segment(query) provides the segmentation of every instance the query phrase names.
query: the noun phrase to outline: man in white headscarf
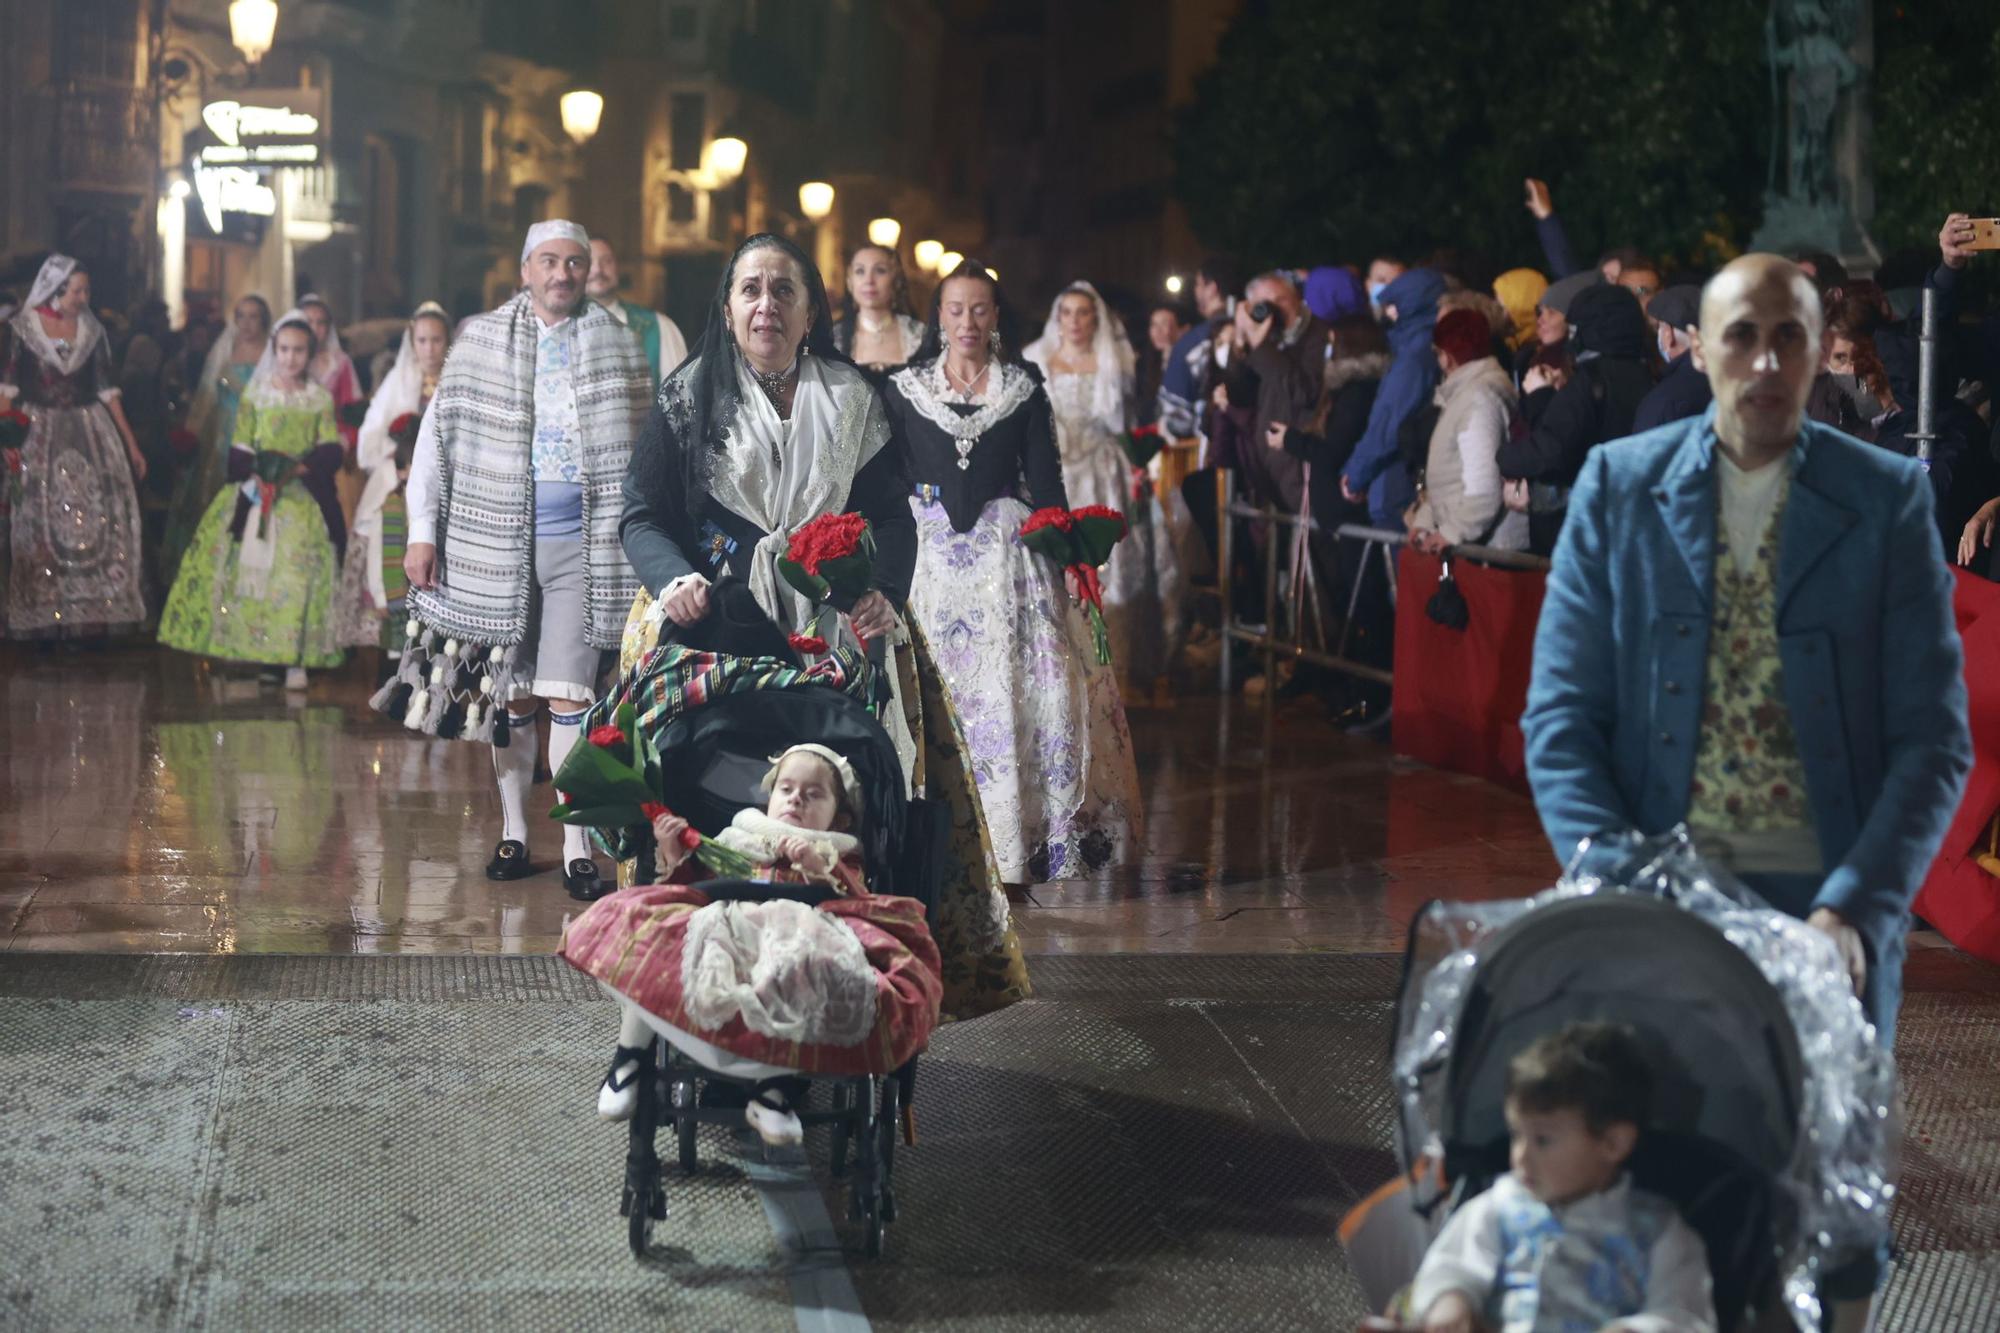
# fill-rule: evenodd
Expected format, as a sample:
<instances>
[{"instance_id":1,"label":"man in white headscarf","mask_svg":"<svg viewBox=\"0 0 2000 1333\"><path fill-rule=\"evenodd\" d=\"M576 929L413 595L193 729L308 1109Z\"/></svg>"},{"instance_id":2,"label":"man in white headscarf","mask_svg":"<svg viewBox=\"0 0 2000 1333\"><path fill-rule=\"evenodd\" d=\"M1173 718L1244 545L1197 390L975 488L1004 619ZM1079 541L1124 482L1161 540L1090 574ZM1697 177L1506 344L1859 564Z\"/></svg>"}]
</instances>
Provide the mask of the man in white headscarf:
<instances>
[{"instance_id":1,"label":"man in white headscarf","mask_svg":"<svg viewBox=\"0 0 2000 1333\"><path fill-rule=\"evenodd\" d=\"M462 324L421 427L406 495L409 519L410 642L395 678L374 697L377 708L430 735L491 741L502 806L502 833L486 875L506 881L531 875L526 804L536 766L536 710L547 700L551 722L549 768L556 772L578 740L582 717L595 696L603 651L617 647L637 583L620 545L621 485L653 388L639 343L602 307L583 299L591 261L588 234L574 222L552 219L530 228L521 254L522 291L506 305ZM587 901L605 891L581 828L564 829L564 879L572 896Z\"/></svg>"},{"instance_id":2,"label":"man in white headscarf","mask_svg":"<svg viewBox=\"0 0 2000 1333\"><path fill-rule=\"evenodd\" d=\"M587 283L587 292L591 300L602 306L640 342L645 354L654 385L686 359L688 348L682 332L671 318L636 302L625 300L620 294L620 273L615 249L603 237L594 237L590 239L591 267Z\"/></svg>"}]
</instances>

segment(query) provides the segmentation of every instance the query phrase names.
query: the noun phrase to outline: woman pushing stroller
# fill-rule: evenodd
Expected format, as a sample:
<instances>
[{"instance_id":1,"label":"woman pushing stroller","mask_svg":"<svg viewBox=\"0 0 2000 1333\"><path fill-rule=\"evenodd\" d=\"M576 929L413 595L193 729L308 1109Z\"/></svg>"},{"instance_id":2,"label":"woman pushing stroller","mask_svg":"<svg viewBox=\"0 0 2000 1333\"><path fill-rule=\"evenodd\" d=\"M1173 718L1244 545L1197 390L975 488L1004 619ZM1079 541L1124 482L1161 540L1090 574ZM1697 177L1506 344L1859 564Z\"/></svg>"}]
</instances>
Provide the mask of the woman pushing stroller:
<instances>
[{"instance_id":1,"label":"woman pushing stroller","mask_svg":"<svg viewBox=\"0 0 2000 1333\"><path fill-rule=\"evenodd\" d=\"M701 1066L756 1081L745 1111L747 1123L772 1145L797 1144L804 1133L795 1110L807 1076L891 1073L923 1049L938 1020L942 991L940 959L919 903L909 898L869 895L857 830L865 811L861 784L848 760L828 746L804 742L779 755L762 783L770 798L765 809L745 808L714 841L751 861L755 880L831 891L819 905L784 897L746 901L713 899L691 880L707 879L690 854L689 822L668 811L653 817L661 884L624 890L596 903L568 930L561 956L618 994L623 1007L617 1045L597 1101L605 1120L627 1121L636 1108L639 1081L650 1069L656 1032Z\"/></svg>"}]
</instances>

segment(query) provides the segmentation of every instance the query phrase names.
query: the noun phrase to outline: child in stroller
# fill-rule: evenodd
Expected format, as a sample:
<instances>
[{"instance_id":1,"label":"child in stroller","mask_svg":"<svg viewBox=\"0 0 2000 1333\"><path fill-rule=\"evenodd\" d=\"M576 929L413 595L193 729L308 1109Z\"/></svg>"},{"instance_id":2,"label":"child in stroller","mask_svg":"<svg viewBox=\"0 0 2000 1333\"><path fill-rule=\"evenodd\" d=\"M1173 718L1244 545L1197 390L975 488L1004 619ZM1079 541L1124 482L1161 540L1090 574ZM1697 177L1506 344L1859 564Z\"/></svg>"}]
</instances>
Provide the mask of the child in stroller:
<instances>
[{"instance_id":1,"label":"child in stroller","mask_svg":"<svg viewBox=\"0 0 2000 1333\"><path fill-rule=\"evenodd\" d=\"M658 814L653 825L661 884L624 890L593 905L569 930L562 955L617 993L623 1009L616 1050L598 1095L598 1113L610 1121L630 1120L651 1064L655 1033L701 1067L753 1081L745 1109L746 1122L770 1145L800 1143L804 1130L795 1109L809 1074L883 1073L899 1068L925 1046L938 1017L942 989L939 956L915 900L869 896L856 829L865 812L862 785L848 760L829 746L804 742L784 750L761 782L769 803L740 810L715 841L753 862L753 882L725 890L699 872L682 839L689 823L675 813Z\"/></svg>"},{"instance_id":2,"label":"child in stroller","mask_svg":"<svg viewBox=\"0 0 2000 1333\"><path fill-rule=\"evenodd\" d=\"M1631 848L1617 880L1574 874L1533 899L1470 903L1432 902L1413 920L1395 1023L1394 1080L1402 1110L1396 1141L1403 1171L1351 1211L1340 1227L1343 1246L1371 1307L1391 1314L1367 1329L1418 1324L1429 1311L1399 1301L1429 1253L1438 1226L1489 1193L1510 1167L1510 1068L1522 1050L1577 1023L1613 1023L1630 1030L1651 1076L1651 1103L1621 1112L1646 1118L1621 1168L1633 1186L1670 1202L1704 1246L1715 1324L1727 1333L1767 1327L1784 1314L1801 1330L1819 1330L1828 1295L1858 1260L1880 1254L1894 1197L1894 1069L1854 995L1847 971L1823 932L1778 911L1701 860L1690 839L1678 833Z\"/></svg>"},{"instance_id":3,"label":"child in stroller","mask_svg":"<svg viewBox=\"0 0 2000 1333\"><path fill-rule=\"evenodd\" d=\"M1643 1050L1629 1029L1607 1023L1574 1023L1535 1041L1509 1061L1504 1098L1512 1169L1455 1213L1425 1255L1410 1296L1426 1333L1472 1333L1494 1317L1503 1333L1542 1328L1616 1329L1621 1333L1710 1333L1716 1326L1704 1245L1668 1200L1633 1186L1624 1170L1648 1118L1652 1078Z\"/></svg>"}]
</instances>

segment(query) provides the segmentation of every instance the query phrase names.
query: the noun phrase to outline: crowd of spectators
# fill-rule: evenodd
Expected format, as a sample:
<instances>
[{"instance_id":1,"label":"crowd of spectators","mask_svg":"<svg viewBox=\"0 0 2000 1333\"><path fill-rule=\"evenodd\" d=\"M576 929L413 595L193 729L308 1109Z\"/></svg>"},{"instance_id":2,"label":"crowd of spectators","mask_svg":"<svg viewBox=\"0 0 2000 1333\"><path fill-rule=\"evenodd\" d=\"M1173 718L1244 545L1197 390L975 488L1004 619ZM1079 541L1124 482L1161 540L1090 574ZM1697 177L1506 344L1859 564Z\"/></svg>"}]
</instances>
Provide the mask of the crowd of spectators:
<instances>
[{"instance_id":1,"label":"crowd of spectators","mask_svg":"<svg viewBox=\"0 0 2000 1333\"><path fill-rule=\"evenodd\" d=\"M1703 270L1665 264L1629 247L1612 247L1584 267L1544 182L1526 181L1526 203L1547 266L1495 272L1478 256L1454 250L1346 257L1348 262L1245 276L1225 257L1205 260L1193 283L1194 310L1164 305L1153 312L1153 412L1167 435L1200 440L1200 464L1181 489L1210 552L1218 551L1217 477L1231 472L1239 499L1309 517L1319 534L1309 546L1324 604L1337 617L1357 594L1348 642L1351 657L1386 666L1393 625L1385 576L1365 571L1353 543L1328 537L1344 523L1394 531L1430 554L1468 547L1548 556L1563 526L1570 486L1597 445L1703 414L1712 397L1698 347ZM1962 307L1973 226L1957 212L1942 225L1936 257L1904 256L1863 280L1825 253L1792 255L1816 284L1826 321L1809 417L1886 449L1917 455L1918 316L1924 287L1934 291L1942 330L1929 470L1945 551L1996 578L1992 538L2000 523L2000 439L1986 395L2000 380L2000 312L1973 320ZM1232 544L1231 595L1239 622L1266 622L1262 543L1282 538L1249 521Z\"/></svg>"}]
</instances>

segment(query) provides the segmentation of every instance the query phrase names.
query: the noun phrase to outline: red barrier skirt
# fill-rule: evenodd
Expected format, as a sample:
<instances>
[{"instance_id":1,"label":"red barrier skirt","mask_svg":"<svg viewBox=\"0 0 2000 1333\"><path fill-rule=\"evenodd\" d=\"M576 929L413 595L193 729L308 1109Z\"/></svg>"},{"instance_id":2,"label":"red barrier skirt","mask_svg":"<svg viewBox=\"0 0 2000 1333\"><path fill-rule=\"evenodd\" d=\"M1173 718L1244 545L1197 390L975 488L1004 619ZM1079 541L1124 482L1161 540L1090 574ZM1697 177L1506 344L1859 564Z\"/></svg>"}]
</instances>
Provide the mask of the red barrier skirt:
<instances>
[{"instance_id":1,"label":"red barrier skirt","mask_svg":"<svg viewBox=\"0 0 2000 1333\"><path fill-rule=\"evenodd\" d=\"M1468 607L1469 625L1461 632L1436 623L1424 612L1441 579L1441 561L1405 546L1399 555L1391 730L1395 751L1439 768L1482 777L1526 793L1528 786L1520 721L1531 675L1533 643L1547 574L1454 562L1453 574Z\"/></svg>"},{"instance_id":2,"label":"red barrier skirt","mask_svg":"<svg viewBox=\"0 0 2000 1333\"><path fill-rule=\"evenodd\" d=\"M1954 609L1963 641L1975 762L1961 805L1948 831L1941 850L1915 900L1914 909L1961 950L2000 963L2000 880L1976 863L1986 849L1987 828L2000 808L2000 585L1955 569Z\"/></svg>"}]
</instances>

